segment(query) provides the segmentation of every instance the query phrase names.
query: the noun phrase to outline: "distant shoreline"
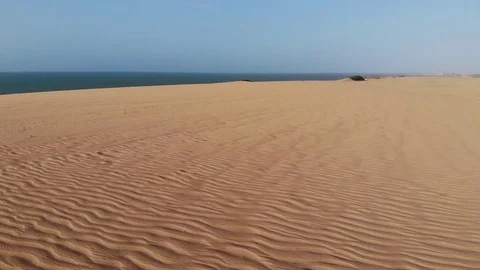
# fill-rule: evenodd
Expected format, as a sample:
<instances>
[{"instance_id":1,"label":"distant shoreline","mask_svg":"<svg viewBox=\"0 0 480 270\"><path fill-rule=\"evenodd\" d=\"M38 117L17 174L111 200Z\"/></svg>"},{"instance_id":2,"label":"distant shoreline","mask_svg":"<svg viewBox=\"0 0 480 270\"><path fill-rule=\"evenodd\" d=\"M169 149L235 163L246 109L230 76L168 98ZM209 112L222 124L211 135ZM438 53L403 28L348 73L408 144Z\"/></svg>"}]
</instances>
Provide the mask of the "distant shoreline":
<instances>
[{"instance_id":1,"label":"distant shoreline","mask_svg":"<svg viewBox=\"0 0 480 270\"><path fill-rule=\"evenodd\" d=\"M155 86L209 84L241 81L256 82L308 81L333 81L345 79L351 76L358 75L362 75L368 80L387 78L404 77L467 77L478 78L480 75L440 74L395 74L351 73L247 73L180 73L158 72L0 72L0 95L43 92L61 91L78 90L89 90L111 88L121 88Z\"/></svg>"},{"instance_id":2,"label":"distant shoreline","mask_svg":"<svg viewBox=\"0 0 480 270\"><path fill-rule=\"evenodd\" d=\"M304 80L289 80L253 81L246 79L239 80L225 81L202 83L194 83L159 85L144 85L122 86L103 87L85 88L60 89L52 90L33 91L12 93L0 92L0 97L3 96L45 93L65 92L76 91L93 91L97 90L122 89L142 90L144 88L156 87L158 90L167 89L163 87L178 87L195 86L208 85L229 84L236 83L259 84L270 83L274 84L289 83L308 83L323 82L327 83L344 82L352 81L347 77L343 77L336 79ZM467 76L430 75L384 75L382 76L365 76L366 82L381 81L391 79L410 79L433 78L431 79L442 78L460 79L458 80L467 79L480 78L473 75Z\"/></svg>"},{"instance_id":3,"label":"distant shoreline","mask_svg":"<svg viewBox=\"0 0 480 270\"><path fill-rule=\"evenodd\" d=\"M401 76L406 74L341 73L227 73L184 73L162 72L0 72L0 93L5 94L12 94L38 92L109 88L150 86L173 85L206 84L239 81L264 82L283 81L332 81L347 78L354 75L361 75L367 77L382 77Z\"/></svg>"}]
</instances>

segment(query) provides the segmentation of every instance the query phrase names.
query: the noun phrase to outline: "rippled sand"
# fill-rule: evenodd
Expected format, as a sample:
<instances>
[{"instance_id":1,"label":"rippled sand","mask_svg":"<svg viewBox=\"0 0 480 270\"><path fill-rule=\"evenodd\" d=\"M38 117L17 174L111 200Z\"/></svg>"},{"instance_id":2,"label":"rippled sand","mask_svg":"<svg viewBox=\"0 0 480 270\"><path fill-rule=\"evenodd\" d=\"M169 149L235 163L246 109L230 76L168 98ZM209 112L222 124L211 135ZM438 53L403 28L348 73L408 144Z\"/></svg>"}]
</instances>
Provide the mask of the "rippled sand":
<instances>
[{"instance_id":1,"label":"rippled sand","mask_svg":"<svg viewBox=\"0 0 480 270\"><path fill-rule=\"evenodd\" d=\"M228 83L208 85L149 87L9 95L0 98L0 269L436 269L480 269L480 79L426 77L422 78L394 78L356 82L347 81L315 82Z\"/></svg>"}]
</instances>

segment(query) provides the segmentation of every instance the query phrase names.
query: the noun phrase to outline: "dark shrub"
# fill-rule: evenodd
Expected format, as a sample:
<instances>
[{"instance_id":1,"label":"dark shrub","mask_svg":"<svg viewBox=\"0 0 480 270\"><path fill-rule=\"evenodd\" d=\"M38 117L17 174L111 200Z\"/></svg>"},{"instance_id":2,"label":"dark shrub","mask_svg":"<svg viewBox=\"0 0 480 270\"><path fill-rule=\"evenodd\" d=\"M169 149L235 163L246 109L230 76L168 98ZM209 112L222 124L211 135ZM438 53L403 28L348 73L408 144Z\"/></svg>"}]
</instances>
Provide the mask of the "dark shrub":
<instances>
[{"instance_id":1,"label":"dark shrub","mask_svg":"<svg viewBox=\"0 0 480 270\"><path fill-rule=\"evenodd\" d=\"M365 78L361 76L357 75L356 76L352 76L348 78L352 80L355 81L365 81Z\"/></svg>"}]
</instances>

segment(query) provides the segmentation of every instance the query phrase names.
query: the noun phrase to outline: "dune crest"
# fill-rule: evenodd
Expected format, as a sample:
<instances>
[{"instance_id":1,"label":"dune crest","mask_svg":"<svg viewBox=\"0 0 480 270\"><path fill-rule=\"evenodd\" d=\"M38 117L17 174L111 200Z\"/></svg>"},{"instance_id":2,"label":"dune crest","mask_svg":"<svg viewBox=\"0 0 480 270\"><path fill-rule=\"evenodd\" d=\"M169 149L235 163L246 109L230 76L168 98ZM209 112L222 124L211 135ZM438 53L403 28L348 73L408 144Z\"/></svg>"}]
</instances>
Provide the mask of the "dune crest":
<instances>
[{"instance_id":1,"label":"dune crest","mask_svg":"<svg viewBox=\"0 0 480 270\"><path fill-rule=\"evenodd\" d=\"M462 78L408 77L366 81L362 83L314 82L227 83L206 85L148 87L8 95L0 96L0 269L480 269L480 81Z\"/></svg>"}]
</instances>

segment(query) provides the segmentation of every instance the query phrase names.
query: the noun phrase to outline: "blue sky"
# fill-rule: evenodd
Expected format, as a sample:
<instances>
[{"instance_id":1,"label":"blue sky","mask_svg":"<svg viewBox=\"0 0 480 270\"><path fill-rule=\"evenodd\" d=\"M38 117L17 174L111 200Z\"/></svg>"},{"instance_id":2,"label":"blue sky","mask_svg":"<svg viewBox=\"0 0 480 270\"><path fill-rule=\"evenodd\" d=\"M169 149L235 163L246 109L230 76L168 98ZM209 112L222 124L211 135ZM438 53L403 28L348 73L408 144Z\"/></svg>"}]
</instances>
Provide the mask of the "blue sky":
<instances>
[{"instance_id":1,"label":"blue sky","mask_svg":"<svg viewBox=\"0 0 480 270\"><path fill-rule=\"evenodd\" d=\"M421 72L430 73L443 72L480 73L480 0L474 0L296 0L62 0L0 0L0 71L161 71L184 72Z\"/></svg>"}]
</instances>

